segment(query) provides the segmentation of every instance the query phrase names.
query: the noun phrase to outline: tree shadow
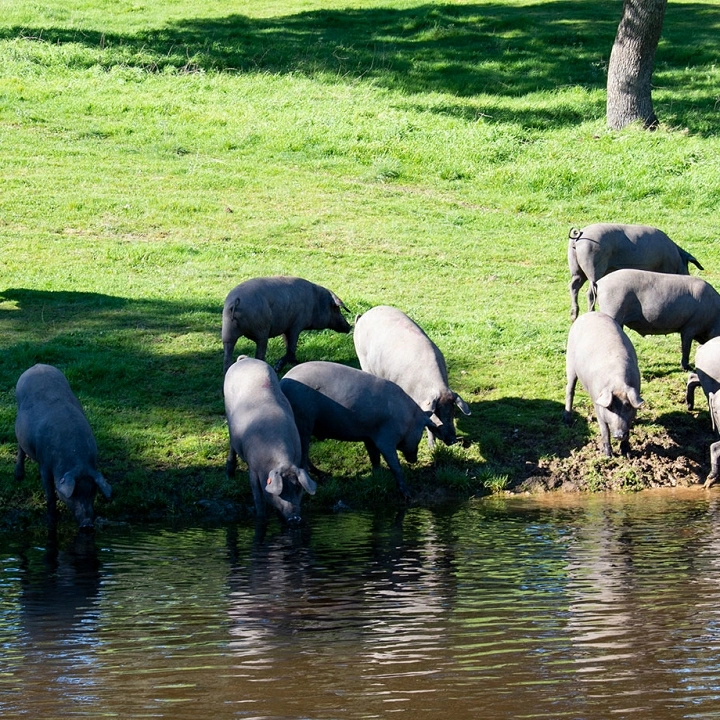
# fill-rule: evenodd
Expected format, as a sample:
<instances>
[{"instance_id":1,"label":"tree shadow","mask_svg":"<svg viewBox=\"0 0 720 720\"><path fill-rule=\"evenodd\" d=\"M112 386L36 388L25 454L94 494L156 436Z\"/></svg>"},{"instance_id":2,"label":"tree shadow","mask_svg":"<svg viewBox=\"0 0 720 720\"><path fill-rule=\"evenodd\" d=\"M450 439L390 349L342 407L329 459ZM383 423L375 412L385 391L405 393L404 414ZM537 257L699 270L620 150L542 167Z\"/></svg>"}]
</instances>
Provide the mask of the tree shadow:
<instances>
[{"instance_id":1,"label":"tree shadow","mask_svg":"<svg viewBox=\"0 0 720 720\"><path fill-rule=\"evenodd\" d=\"M40 361L61 368L86 411L98 444L100 468L113 486L113 514L122 516L167 517L193 513L225 519L243 515L250 494L247 479L225 480L226 430L222 389L223 351L220 337L221 303L179 302L151 299L133 299L93 293L12 288L0 292L0 341L3 345L3 362L0 366L0 441L15 449L14 421L16 413L14 386L23 371ZM303 334L299 354L302 360L327 359L355 362L351 336L328 332ZM11 453L9 449L2 463L6 482L0 480L0 499L39 492L38 471L33 462L26 483L17 485L12 479ZM169 451L166 459L146 450L147 443L157 442L172 448L173 442L184 447ZM237 352L253 355L255 344L242 338ZM100 515L108 507L102 498L95 501Z\"/></svg>"},{"instance_id":2,"label":"tree shadow","mask_svg":"<svg viewBox=\"0 0 720 720\"><path fill-rule=\"evenodd\" d=\"M132 34L58 27L14 27L0 30L0 40L24 36L50 44L76 43L101 51L100 56L77 58L74 63L107 67L126 65L156 71L298 74L334 82L366 81L404 93L448 93L463 99L489 95L514 99L538 91L553 92L562 86L605 87L607 63L621 13L618 4L568 0L519 6L499 3L459 5L425 4L403 9L390 8L315 10L277 17L257 18L236 14L223 17L184 19ZM656 67L661 71L710 64L716 61L716 28L720 15L717 7L699 3L668 8ZM714 113L717 91L699 79L684 79L683 94L693 93L693 105L673 107L673 122L703 124ZM494 119L544 127L574 124L580 120L576 111L494 110L490 113ZM467 104L447 105L440 112L478 116L485 113L483 103L469 109ZM593 115L601 114L605 108L593 107Z\"/></svg>"}]
</instances>

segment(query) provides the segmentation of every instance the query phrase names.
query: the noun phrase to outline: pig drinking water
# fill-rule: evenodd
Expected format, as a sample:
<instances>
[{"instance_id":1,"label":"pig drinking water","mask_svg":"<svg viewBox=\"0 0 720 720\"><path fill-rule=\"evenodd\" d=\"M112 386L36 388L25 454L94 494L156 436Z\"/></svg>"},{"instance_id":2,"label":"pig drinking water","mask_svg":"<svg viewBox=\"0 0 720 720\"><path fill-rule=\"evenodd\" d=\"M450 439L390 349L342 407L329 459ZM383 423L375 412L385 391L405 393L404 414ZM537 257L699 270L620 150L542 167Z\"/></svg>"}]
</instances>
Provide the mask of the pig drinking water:
<instances>
[{"instance_id":1,"label":"pig drinking water","mask_svg":"<svg viewBox=\"0 0 720 720\"><path fill-rule=\"evenodd\" d=\"M300 522L300 506L302 489L313 495L317 486L301 466L301 445L291 406L281 390L275 371L263 361L242 356L229 368L224 381L224 396L230 439L230 444L226 466L228 477L235 474L238 454L247 464L257 517L264 517L266 503L274 507L285 521L292 524Z\"/></svg>"},{"instance_id":2,"label":"pig drinking water","mask_svg":"<svg viewBox=\"0 0 720 720\"><path fill-rule=\"evenodd\" d=\"M456 406L466 415L470 415L470 409L463 399L449 388L446 364L442 353L421 328L403 312L391 306L376 306L367 311L356 320L353 336L356 352L363 370L396 383L425 411L431 413L433 421L437 427L436 431L428 429L428 440L431 448L434 444L435 433L445 444L450 445L457 441L454 416Z\"/></svg>"},{"instance_id":3,"label":"pig drinking water","mask_svg":"<svg viewBox=\"0 0 720 720\"><path fill-rule=\"evenodd\" d=\"M290 370L280 382L280 387L290 401L300 435L303 467L308 468L310 438L364 442L374 469L379 466L380 456L384 458L396 481L399 490L405 498L409 498L397 452L401 451L409 463L416 462L418 445L426 427L437 433L437 428L430 418L429 413L424 413L415 401L395 383L354 368L331 362L314 361L301 364Z\"/></svg>"},{"instance_id":4,"label":"pig drinking water","mask_svg":"<svg viewBox=\"0 0 720 720\"><path fill-rule=\"evenodd\" d=\"M21 375L16 385L17 415L15 429L18 445L15 477L19 480L25 476L25 458L29 457L38 462L50 517L53 521L57 514L56 493L72 513L79 527L84 530L91 530L94 525L93 499L98 488L107 499L111 494L111 486L96 468L97 450L95 438L81 406L63 373L55 367L44 364L36 364Z\"/></svg>"},{"instance_id":5,"label":"pig drinking water","mask_svg":"<svg viewBox=\"0 0 720 720\"><path fill-rule=\"evenodd\" d=\"M567 382L564 421L569 424L576 385L578 378L593 402L601 434L604 455L612 456L610 436L620 440L620 453L626 455L629 451L629 432L636 415L636 410L644 403L640 397L640 373L634 347L619 325L611 318L601 312L589 312L576 320L571 327L568 337L566 360Z\"/></svg>"},{"instance_id":6,"label":"pig drinking water","mask_svg":"<svg viewBox=\"0 0 720 720\"><path fill-rule=\"evenodd\" d=\"M297 277L276 276L250 279L238 285L227 295L224 305L222 319L222 340L224 348L224 372L232 365L232 354L238 339L243 335L256 343L255 359L265 360L269 338L284 335L287 353L274 365L278 373L286 363L295 364L297 344L300 333L308 329L329 329L344 333L350 332L350 326L340 311L346 308L341 300L328 289Z\"/></svg>"},{"instance_id":7,"label":"pig drinking water","mask_svg":"<svg viewBox=\"0 0 720 720\"><path fill-rule=\"evenodd\" d=\"M572 229L569 234L568 261L570 270L571 318L574 322L578 314L578 292L587 279L590 285L588 292L588 308L591 312L595 307L597 281L602 277L620 268L630 268L660 272L687 275L690 262L703 269L699 262L689 253L678 246L663 232L653 227L638 225L596 223L580 229Z\"/></svg>"},{"instance_id":8,"label":"pig drinking water","mask_svg":"<svg viewBox=\"0 0 720 720\"><path fill-rule=\"evenodd\" d=\"M628 327L643 335L662 335L678 332L681 337L681 365L684 370L689 370L689 359L692 340L702 343L720 334L720 294L708 283L698 277L666 274L625 268L612 273L598 281L598 301L601 311L614 319L622 326Z\"/></svg>"}]
</instances>

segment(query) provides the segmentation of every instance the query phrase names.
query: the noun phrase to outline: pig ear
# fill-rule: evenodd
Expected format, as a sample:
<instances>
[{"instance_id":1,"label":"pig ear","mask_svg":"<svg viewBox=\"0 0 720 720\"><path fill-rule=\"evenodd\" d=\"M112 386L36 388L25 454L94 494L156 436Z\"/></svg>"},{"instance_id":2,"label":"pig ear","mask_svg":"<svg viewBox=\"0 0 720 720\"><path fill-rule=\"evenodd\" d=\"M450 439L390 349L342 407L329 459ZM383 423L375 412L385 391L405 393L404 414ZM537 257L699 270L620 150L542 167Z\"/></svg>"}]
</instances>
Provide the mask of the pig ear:
<instances>
[{"instance_id":1,"label":"pig ear","mask_svg":"<svg viewBox=\"0 0 720 720\"><path fill-rule=\"evenodd\" d=\"M61 497L66 500L70 499L75 488L75 477L69 473L65 473L60 480L56 482L56 488Z\"/></svg>"},{"instance_id":2,"label":"pig ear","mask_svg":"<svg viewBox=\"0 0 720 720\"><path fill-rule=\"evenodd\" d=\"M466 402L458 395L454 392L454 400L457 407L466 415L470 415L471 413L470 409Z\"/></svg>"},{"instance_id":3,"label":"pig ear","mask_svg":"<svg viewBox=\"0 0 720 720\"><path fill-rule=\"evenodd\" d=\"M340 298L332 292L330 292L332 298L334 303L336 306L349 312L349 310Z\"/></svg>"},{"instance_id":4,"label":"pig ear","mask_svg":"<svg viewBox=\"0 0 720 720\"><path fill-rule=\"evenodd\" d=\"M612 393L609 388L605 388L599 395L596 400L596 402L599 406L607 408L611 405L612 401Z\"/></svg>"},{"instance_id":5,"label":"pig ear","mask_svg":"<svg viewBox=\"0 0 720 720\"><path fill-rule=\"evenodd\" d=\"M282 492L283 484L283 479L279 469L274 469L269 474L266 483L265 489L269 494L278 495Z\"/></svg>"},{"instance_id":6,"label":"pig ear","mask_svg":"<svg viewBox=\"0 0 720 720\"><path fill-rule=\"evenodd\" d=\"M634 409L640 408L644 403L643 399L639 396L638 391L634 388L629 388L627 394L628 400Z\"/></svg>"},{"instance_id":7,"label":"pig ear","mask_svg":"<svg viewBox=\"0 0 720 720\"><path fill-rule=\"evenodd\" d=\"M100 472L96 472L93 476L95 482L102 493L108 500L111 496L112 490L111 486L103 476Z\"/></svg>"},{"instance_id":8,"label":"pig ear","mask_svg":"<svg viewBox=\"0 0 720 720\"><path fill-rule=\"evenodd\" d=\"M433 411L427 411L424 414L425 418L424 426L432 430L437 430L441 427L435 423L432 419Z\"/></svg>"},{"instance_id":9,"label":"pig ear","mask_svg":"<svg viewBox=\"0 0 720 720\"><path fill-rule=\"evenodd\" d=\"M303 489L310 494L314 495L317 489L317 485L303 468L298 470L297 475L298 481Z\"/></svg>"}]
</instances>

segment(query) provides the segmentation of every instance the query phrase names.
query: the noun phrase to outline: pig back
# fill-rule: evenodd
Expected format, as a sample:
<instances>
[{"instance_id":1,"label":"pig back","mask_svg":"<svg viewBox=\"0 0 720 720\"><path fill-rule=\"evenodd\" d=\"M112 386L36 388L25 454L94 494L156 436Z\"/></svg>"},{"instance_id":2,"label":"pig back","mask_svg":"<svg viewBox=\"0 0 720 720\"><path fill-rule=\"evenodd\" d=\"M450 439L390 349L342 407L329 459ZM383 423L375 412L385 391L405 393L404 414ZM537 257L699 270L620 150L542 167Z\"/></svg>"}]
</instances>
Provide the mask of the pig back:
<instances>
[{"instance_id":1,"label":"pig back","mask_svg":"<svg viewBox=\"0 0 720 720\"><path fill-rule=\"evenodd\" d=\"M244 449L243 456L247 455L248 450L255 443L263 445L273 445L287 449L294 459L299 459L299 441L290 404L280 389L279 381L275 372L268 364L263 361L243 356L230 366L224 380L224 389L226 413L231 437L240 442Z\"/></svg>"},{"instance_id":2,"label":"pig back","mask_svg":"<svg viewBox=\"0 0 720 720\"><path fill-rule=\"evenodd\" d=\"M53 366L38 363L21 375L16 386L16 397L18 409L15 429L19 444L30 457L39 462L52 461L61 455L75 464L83 465L87 461L94 467L97 451L95 439L81 405L62 372Z\"/></svg>"},{"instance_id":3,"label":"pig back","mask_svg":"<svg viewBox=\"0 0 720 720\"><path fill-rule=\"evenodd\" d=\"M353 336L357 355L363 370L397 384L425 409L429 409L433 401L448 389L446 364L442 353L422 329L402 311L390 306L376 306L366 312L357 320Z\"/></svg>"},{"instance_id":4,"label":"pig back","mask_svg":"<svg viewBox=\"0 0 720 720\"><path fill-rule=\"evenodd\" d=\"M581 315L571 326L568 338L567 357L568 375L574 373L593 399L604 388L621 391L629 386L640 390L640 375L636 352L631 342L617 322L603 312L591 312Z\"/></svg>"},{"instance_id":5,"label":"pig back","mask_svg":"<svg viewBox=\"0 0 720 720\"><path fill-rule=\"evenodd\" d=\"M609 274L598 281L598 302L601 310L621 324L649 334L675 331L688 324L703 326L714 323L720 314L720 296L709 284L697 276L668 274L632 269L623 269Z\"/></svg>"},{"instance_id":6,"label":"pig back","mask_svg":"<svg viewBox=\"0 0 720 720\"><path fill-rule=\"evenodd\" d=\"M667 273L688 274L687 265L678 246L662 231L651 226L605 223L596 223L582 228L578 237L573 240L578 264L590 278L598 279L604 275L623 268L632 268Z\"/></svg>"},{"instance_id":7,"label":"pig back","mask_svg":"<svg viewBox=\"0 0 720 720\"><path fill-rule=\"evenodd\" d=\"M282 276L251 278L229 291L224 304L223 319L223 336L233 336L233 324L238 326L236 332L251 338L267 334L272 337L282 334L297 320L298 315L307 315L309 320L314 300L314 287L312 283L301 278Z\"/></svg>"},{"instance_id":8,"label":"pig back","mask_svg":"<svg viewBox=\"0 0 720 720\"><path fill-rule=\"evenodd\" d=\"M396 432L402 435L408 427L417 423L424 426L424 415L416 402L395 383L355 368L327 361L312 361L295 366L281 379L281 388L290 400L298 425L308 431L308 427L315 428L311 432L318 437L346 440L358 440L373 436L381 427L388 428L392 426Z\"/></svg>"}]
</instances>

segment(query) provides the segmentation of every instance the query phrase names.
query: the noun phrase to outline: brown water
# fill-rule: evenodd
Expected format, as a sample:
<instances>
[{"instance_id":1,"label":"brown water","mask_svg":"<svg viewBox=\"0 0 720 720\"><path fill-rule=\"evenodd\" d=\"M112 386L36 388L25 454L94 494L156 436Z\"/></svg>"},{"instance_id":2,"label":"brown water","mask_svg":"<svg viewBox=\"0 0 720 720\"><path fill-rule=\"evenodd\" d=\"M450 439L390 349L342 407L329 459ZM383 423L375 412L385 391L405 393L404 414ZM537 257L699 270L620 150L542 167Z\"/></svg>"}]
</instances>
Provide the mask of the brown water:
<instances>
[{"instance_id":1,"label":"brown water","mask_svg":"<svg viewBox=\"0 0 720 720\"><path fill-rule=\"evenodd\" d=\"M310 517L303 531L287 532L272 523L264 539L256 538L252 526L222 528L105 527L92 541L62 539L56 547L0 536L0 716L4 718L161 718L184 719L389 718L642 718L711 718L720 716L720 492L687 491L605 498L538 500L527 498L479 501L446 513L412 508L398 517L351 513Z\"/></svg>"}]
</instances>

